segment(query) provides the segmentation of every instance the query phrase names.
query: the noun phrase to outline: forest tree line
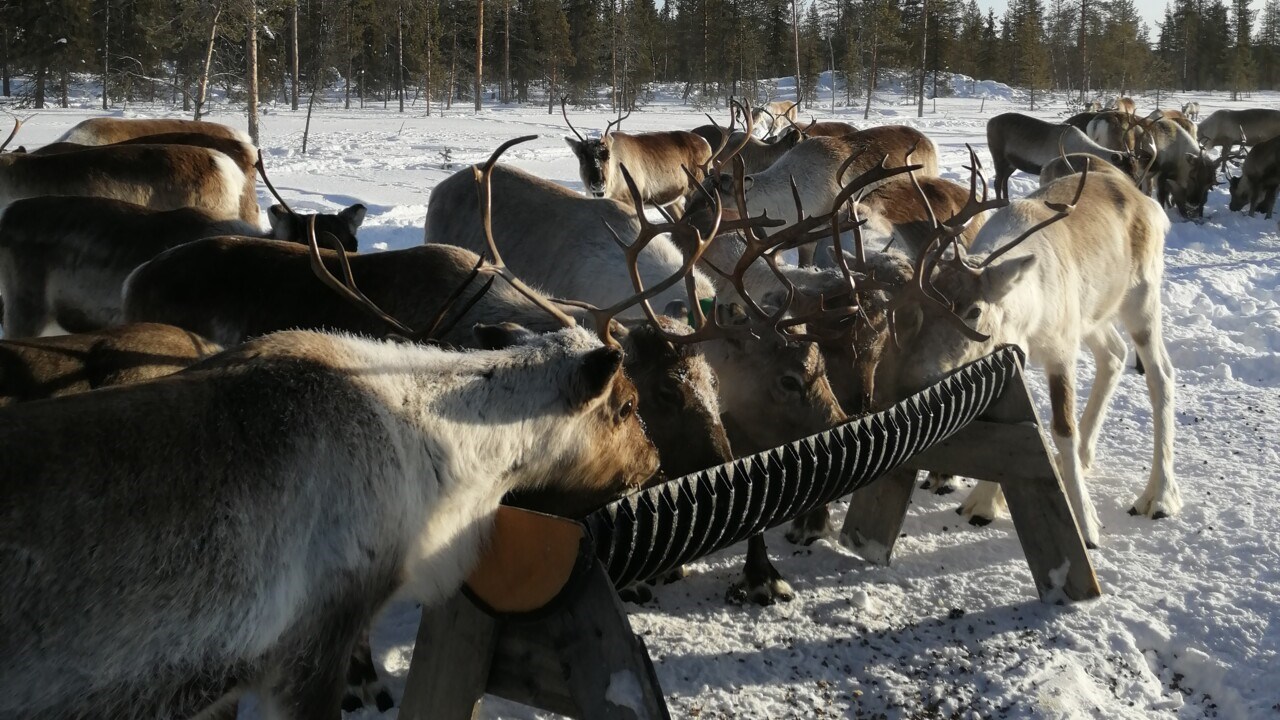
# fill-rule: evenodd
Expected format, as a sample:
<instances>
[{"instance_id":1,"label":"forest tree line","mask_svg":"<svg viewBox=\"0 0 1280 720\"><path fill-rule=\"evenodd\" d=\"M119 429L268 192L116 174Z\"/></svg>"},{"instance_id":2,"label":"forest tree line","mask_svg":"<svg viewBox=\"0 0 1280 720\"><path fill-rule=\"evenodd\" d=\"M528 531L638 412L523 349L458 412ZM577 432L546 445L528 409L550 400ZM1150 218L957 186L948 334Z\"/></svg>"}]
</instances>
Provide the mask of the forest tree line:
<instances>
[{"instance_id":1,"label":"forest tree line","mask_svg":"<svg viewBox=\"0 0 1280 720\"><path fill-rule=\"evenodd\" d=\"M1083 98L1156 89L1246 91L1280 87L1280 0L1267 0L1259 13L1241 0L1171 0L1156 28L1145 25L1132 0L1011 0L1003 14L981 9L975 0L426 0L424 0L0 0L0 70L6 97L20 76L29 106L66 105L73 76L94 78L106 108L133 101L169 101L195 113L212 91L234 102L272 101L297 107L318 90L337 91L346 107L374 103L423 108L487 102L548 102L566 94L572 101L628 108L644 102L654 82L673 83L689 102L712 106L733 95L757 99L776 90L766 79L796 76L806 102L856 104L892 70L922 97L948 94L940 74L957 73L1033 90L1064 90ZM820 74L835 69L837 97L819 91Z\"/></svg>"}]
</instances>

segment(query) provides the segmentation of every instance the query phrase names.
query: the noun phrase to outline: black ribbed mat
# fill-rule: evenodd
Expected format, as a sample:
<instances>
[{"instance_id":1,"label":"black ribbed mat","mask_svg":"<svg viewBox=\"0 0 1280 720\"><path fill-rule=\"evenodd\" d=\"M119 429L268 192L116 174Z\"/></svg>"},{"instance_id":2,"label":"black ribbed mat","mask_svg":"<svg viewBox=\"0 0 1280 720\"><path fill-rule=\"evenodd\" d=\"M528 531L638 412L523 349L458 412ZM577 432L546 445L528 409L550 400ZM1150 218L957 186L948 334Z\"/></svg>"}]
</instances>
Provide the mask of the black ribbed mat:
<instances>
[{"instance_id":1,"label":"black ribbed mat","mask_svg":"<svg viewBox=\"0 0 1280 720\"><path fill-rule=\"evenodd\" d=\"M955 433L983 413L1002 392L1024 362L1022 351L1008 346L962 368L945 379L887 409L806 438L714 468L672 480L620 499L587 517L585 523L596 544L597 554L617 587L651 577L748 538L863 487L925 449Z\"/></svg>"}]
</instances>

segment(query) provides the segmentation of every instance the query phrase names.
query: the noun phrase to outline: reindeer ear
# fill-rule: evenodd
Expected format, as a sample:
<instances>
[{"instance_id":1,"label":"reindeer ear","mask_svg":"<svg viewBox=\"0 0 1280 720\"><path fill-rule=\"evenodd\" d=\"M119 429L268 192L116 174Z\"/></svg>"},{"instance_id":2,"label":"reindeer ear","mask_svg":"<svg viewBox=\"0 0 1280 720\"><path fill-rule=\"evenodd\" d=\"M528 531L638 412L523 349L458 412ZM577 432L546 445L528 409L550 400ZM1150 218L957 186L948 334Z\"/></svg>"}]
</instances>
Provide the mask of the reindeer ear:
<instances>
[{"instance_id":1,"label":"reindeer ear","mask_svg":"<svg viewBox=\"0 0 1280 720\"><path fill-rule=\"evenodd\" d=\"M573 138L565 136L564 139L567 146L571 148L575 154L579 154L581 152L582 144L581 142Z\"/></svg>"},{"instance_id":2,"label":"reindeer ear","mask_svg":"<svg viewBox=\"0 0 1280 720\"><path fill-rule=\"evenodd\" d=\"M683 320L688 317L690 311L686 300L675 299L668 302L663 311L663 315L674 318Z\"/></svg>"},{"instance_id":3,"label":"reindeer ear","mask_svg":"<svg viewBox=\"0 0 1280 720\"><path fill-rule=\"evenodd\" d=\"M347 224L353 236L361 225L367 214L367 209L365 205L361 204L356 204L338 213L340 218Z\"/></svg>"},{"instance_id":4,"label":"reindeer ear","mask_svg":"<svg viewBox=\"0 0 1280 720\"><path fill-rule=\"evenodd\" d=\"M578 410L606 394L611 386L616 375L621 371L623 355L619 349L608 347L601 347L589 352L582 358L580 366L575 370L565 389L566 399L571 410Z\"/></svg>"},{"instance_id":5,"label":"reindeer ear","mask_svg":"<svg viewBox=\"0 0 1280 720\"><path fill-rule=\"evenodd\" d=\"M516 323L505 322L493 325L477 324L473 326L472 333L478 344L482 349L495 350L528 343L538 334Z\"/></svg>"},{"instance_id":6,"label":"reindeer ear","mask_svg":"<svg viewBox=\"0 0 1280 720\"><path fill-rule=\"evenodd\" d=\"M743 182L743 188L744 192L749 192L753 186L754 182L754 177L749 175L744 177Z\"/></svg>"},{"instance_id":7,"label":"reindeer ear","mask_svg":"<svg viewBox=\"0 0 1280 720\"><path fill-rule=\"evenodd\" d=\"M281 204L275 204L268 208L268 217L270 226L272 230L272 236L278 239L289 238L289 227L288 222L290 218L290 214Z\"/></svg>"},{"instance_id":8,"label":"reindeer ear","mask_svg":"<svg viewBox=\"0 0 1280 720\"><path fill-rule=\"evenodd\" d=\"M1015 287L1017 283L1036 263L1036 257L1032 255L1025 255L1012 258L996 264L988 268L981 274L982 294L985 299L992 303L997 303L1002 299Z\"/></svg>"},{"instance_id":9,"label":"reindeer ear","mask_svg":"<svg viewBox=\"0 0 1280 720\"><path fill-rule=\"evenodd\" d=\"M721 192L726 193L732 193L734 190L734 179L732 174L728 173L721 173L719 177L719 187Z\"/></svg>"},{"instance_id":10,"label":"reindeer ear","mask_svg":"<svg viewBox=\"0 0 1280 720\"><path fill-rule=\"evenodd\" d=\"M909 304L894 313L894 330L899 341L906 341L911 339L919 332L923 325L924 319L923 309L917 304Z\"/></svg>"}]
</instances>

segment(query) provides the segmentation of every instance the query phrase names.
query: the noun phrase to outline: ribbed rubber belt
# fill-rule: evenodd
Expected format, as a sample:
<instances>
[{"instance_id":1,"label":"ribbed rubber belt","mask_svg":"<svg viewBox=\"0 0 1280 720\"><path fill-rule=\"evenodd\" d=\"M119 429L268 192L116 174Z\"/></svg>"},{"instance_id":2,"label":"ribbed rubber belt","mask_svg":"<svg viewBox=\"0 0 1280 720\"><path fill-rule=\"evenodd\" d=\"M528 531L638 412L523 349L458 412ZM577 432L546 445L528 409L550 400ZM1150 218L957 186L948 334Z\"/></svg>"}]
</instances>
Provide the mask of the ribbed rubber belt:
<instances>
[{"instance_id":1,"label":"ribbed rubber belt","mask_svg":"<svg viewBox=\"0 0 1280 720\"><path fill-rule=\"evenodd\" d=\"M1005 347L956 371L945 379L887 409L779 447L657 485L614 502L587 516L585 523L608 574L618 587L654 576L751 537L863 487L939 441L945 439L981 415L998 398L1023 364L1023 353L1016 347Z\"/></svg>"}]
</instances>

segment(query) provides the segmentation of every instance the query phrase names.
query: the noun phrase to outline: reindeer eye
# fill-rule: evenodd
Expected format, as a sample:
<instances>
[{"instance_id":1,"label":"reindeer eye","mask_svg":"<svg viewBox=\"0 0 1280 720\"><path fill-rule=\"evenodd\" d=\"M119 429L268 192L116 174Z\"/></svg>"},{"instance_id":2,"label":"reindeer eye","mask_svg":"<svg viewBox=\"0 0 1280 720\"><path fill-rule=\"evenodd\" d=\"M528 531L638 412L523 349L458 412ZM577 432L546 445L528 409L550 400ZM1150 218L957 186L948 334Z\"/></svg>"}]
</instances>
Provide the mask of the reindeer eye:
<instances>
[{"instance_id":1,"label":"reindeer eye","mask_svg":"<svg viewBox=\"0 0 1280 720\"><path fill-rule=\"evenodd\" d=\"M967 320L977 320L981 315L981 308L975 306L966 313L964 317Z\"/></svg>"},{"instance_id":2,"label":"reindeer eye","mask_svg":"<svg viewBox=\"0 0 1280 720\"><path fill-rule=\"evenodd\" d=\"M659 398L665 403L672 405L679 405L682 399L681 394L677 388L671 385L664 385L659 386L657 393Z\"/></svg>"},{"instance_id":3,"label":"reindeer eye","mask_svg":"<svg viewBox=\"0 0 1280 720\"><path fill-rule=\"evenodd\" d=\"M793 375L783 375L779 380L780 386L785 390L789 392L800 392L803 388L803 383L799 378Z\"/></svg>"},{"instance_id":4,"label":"reindeer eye","mask_svg":"<svg viewBox=\"0 0 1280 720\"><path fill-rule=\"evenodd\" d=\"M620 422L628 419L632 414L634 410L634 400L628 400L617 410L617 418Z\"/></svg>"}]
</instances>

